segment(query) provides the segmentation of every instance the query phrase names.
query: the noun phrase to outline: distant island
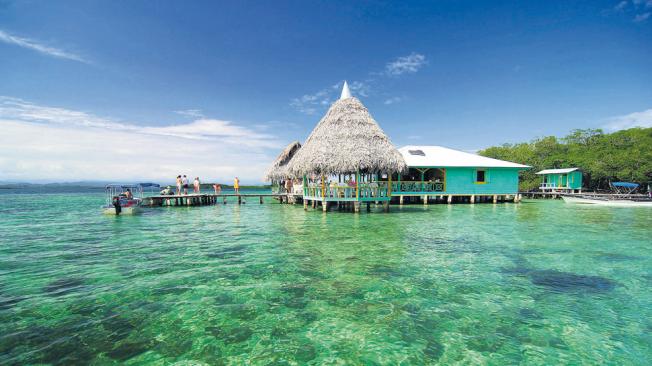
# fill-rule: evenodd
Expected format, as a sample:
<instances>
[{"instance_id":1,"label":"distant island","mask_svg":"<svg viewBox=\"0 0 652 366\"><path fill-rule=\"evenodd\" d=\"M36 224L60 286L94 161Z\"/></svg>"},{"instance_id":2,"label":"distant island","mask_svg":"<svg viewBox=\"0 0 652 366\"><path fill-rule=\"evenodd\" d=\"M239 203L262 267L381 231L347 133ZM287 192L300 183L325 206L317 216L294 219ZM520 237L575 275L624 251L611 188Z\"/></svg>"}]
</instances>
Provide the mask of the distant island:
<instances>
[{"instance_id":1,"label":"distant island","mask_svg":"<svg viewBox=\"0 0 652 366\"><path fill-rule=\"evenodd\" d=\"M84 181L78 182L39 183L17 182L6 182L0 182L0 192L10 193L11 192L42 193L63 193L86 192L103 192L106 185L113 182L88 182ZM264 190L271 189L271 185L240 185L241 190ZM213 192L213 183L206 183L201 185L202 192ZM233 185L224 184L220 184L223 190L233 189ZM169 184L161 184L161 187L171 186L175 187L174 183Z\"/></svg>"},{"instance_id":2,"label":"distant island","mask_svg":"<svg viewBox=\"0 0 652 366\"><path fill-rule=\"evenodd\" d=\"M483 156L530 165L532 169L521 172L520 190L531 190L537 188L540 183L540 177L534 174L542 169L578 167L583 172L585 189L593 190L608 189L610 181L626 181L638 183L645 187L652 182L652 128L634 128L605 134L601 129L580 129L574 130L567 136L560 138L553 136L538 138L529 142L490 147L478 152Z\"/></svg>"}]
</instances>

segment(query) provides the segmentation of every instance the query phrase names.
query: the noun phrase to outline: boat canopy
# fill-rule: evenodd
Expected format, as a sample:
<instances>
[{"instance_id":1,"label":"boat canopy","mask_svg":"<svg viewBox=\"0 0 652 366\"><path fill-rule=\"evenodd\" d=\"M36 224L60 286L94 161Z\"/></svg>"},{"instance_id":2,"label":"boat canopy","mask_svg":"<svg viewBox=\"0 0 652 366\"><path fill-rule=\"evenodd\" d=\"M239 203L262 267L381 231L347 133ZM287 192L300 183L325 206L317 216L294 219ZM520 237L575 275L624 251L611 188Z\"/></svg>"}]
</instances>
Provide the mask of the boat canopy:
<instances>
[{"instance_id":1,"label":"boat canopy","mask_svg":"<svg viewBox=\"0 0 652 366\"><path fill-rule=\"evenodd\" d=\"M639 187L639 184L635 183L627 182L614 182L613 181L612 186L616 187L629 188L635 188Z\"/></svg>"},{"instance_id":2,"label":"boat canopy","mask_svg":"<svg viewBox=\"0 0 652 366\"><path fill-rule=\"evenodd\" d=\"M131 184L119 183L115 183L113 184L107 184L106 189L131 189L154 188L160 188L160 185L155 183L143 183Z\"/></svg>"}]
</instances>

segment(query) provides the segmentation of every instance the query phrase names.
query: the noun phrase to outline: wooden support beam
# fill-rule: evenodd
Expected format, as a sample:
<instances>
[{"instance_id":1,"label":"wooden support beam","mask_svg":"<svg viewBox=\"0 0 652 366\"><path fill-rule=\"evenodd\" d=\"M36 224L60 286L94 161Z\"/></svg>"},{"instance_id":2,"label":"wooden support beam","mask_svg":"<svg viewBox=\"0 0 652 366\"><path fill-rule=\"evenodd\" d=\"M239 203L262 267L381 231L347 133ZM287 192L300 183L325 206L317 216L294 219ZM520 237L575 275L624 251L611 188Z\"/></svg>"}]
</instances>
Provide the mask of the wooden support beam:
<instances>
[{"instance_id":1,"label":"wooden support beam","mask_svg":"<svg viewBox=\"0 0 652 366\"><path fill-rule=\"evenodd\" d=\"M452 195L448 195L447 200L447 204L452 204L453 195L452 197Z\"/></svg>"},{"instance_id":2,"label":"wooden support beam","mask_svg":"<svg viewBox=\"0 0 652 366\"><path fill-rule=\"evenodd\" d=\"M475 203L475 195L471 195L470 198L470 203L473 204Z\"/></svg>"},{"instance_id":3,"label":"wooden support beam","mask_svg":"<svg viewBox=\"0 0 652 366\"><path fill-rule=\"evenodd\" d=\"M263 204L263 197L261 194L260 199L260 204Z\"/></svg>"}]
</instances>

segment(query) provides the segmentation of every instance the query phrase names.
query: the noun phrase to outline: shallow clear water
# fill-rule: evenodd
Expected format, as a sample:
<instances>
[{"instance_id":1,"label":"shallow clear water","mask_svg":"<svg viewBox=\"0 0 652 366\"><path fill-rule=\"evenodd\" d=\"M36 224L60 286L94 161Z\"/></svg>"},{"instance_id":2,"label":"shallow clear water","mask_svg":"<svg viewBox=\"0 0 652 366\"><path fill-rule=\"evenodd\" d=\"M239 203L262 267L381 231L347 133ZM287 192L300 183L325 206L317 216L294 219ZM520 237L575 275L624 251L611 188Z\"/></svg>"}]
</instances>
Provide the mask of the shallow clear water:
<instances>
[{"instance_id":1,"label":"shallow clear water","mask_svg":"<svg viewBox=\"0 0 652 366\"><path fill-rule=\"evenodd\" d=\"M526 201L520 204L443 205L392 207L392 213L359 214L302 210L301 206L257 203L257 198L240 207L234 204L188 208L155 208L140 216L109 217L98 214L103 195L91 193L72 198L68 195L1 195L0 209L0 364L50 363L55 364L167 364L182 361L210 364L449 364L457 362L463 364L652 364L652 210L571 206L559 201Z\"/></svg>"}]
</instances>

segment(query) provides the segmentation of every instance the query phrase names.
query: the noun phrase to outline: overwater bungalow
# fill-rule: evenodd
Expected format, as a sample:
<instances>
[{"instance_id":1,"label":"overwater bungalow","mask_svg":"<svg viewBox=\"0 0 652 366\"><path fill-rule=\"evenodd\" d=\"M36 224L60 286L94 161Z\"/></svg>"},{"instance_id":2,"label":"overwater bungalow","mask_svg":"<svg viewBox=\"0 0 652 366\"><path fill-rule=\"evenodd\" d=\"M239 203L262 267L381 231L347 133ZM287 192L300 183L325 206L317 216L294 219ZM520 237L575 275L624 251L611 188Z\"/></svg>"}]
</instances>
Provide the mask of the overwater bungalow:
<instances>
[{"instance_id":1,"label":"overwater bungalow","mask_svg":"<svg viewBox=\"0 0 652 366\"><path fill-rule=\"evenodd\" d=\"M582 173L579 168L564 168L560 169L546 169L535 173L543 178L539 189L544 192L557 193L581 193L582 187Z\"/></svg>"},{"instance_id":2,"label":"overwater bungalow","mask_svg":"<svg viewBox=\"0 0 652 366\"><path fill-rule=\"evenodd\" d=\"M481 156L474 154L438 146L406 146L399 149L409 168L405 173L395 175L391 195L399 197L399 202L403 204L404 198L414 199L414 197L426 204L431 200L446 200L449 204L455 199L469 202L484 201L490 200L494 202L507 197L518 199L519 171L530 168L529 166Z\"/></svg>"},{"instance_id":3,"label":"overwater bungalow","mask_svg":"<svg viewBox=\"0 0 652 366\"><path fill-rule=\"evenodd\" d=\"M324 211L328 210L329 204L334 204L340 207L349 207L358 212L362 203L379 202L388 210L391 196L391 177L397 173L401 173L407 170L405 160L373 118L361 101L352 96L345 81L340 98L329 109L291 160L288 167L289 175L302 177L303 185L303 200L305 209L309 203L315 206L320 202Z\"/></svg>"}]
</instances>

